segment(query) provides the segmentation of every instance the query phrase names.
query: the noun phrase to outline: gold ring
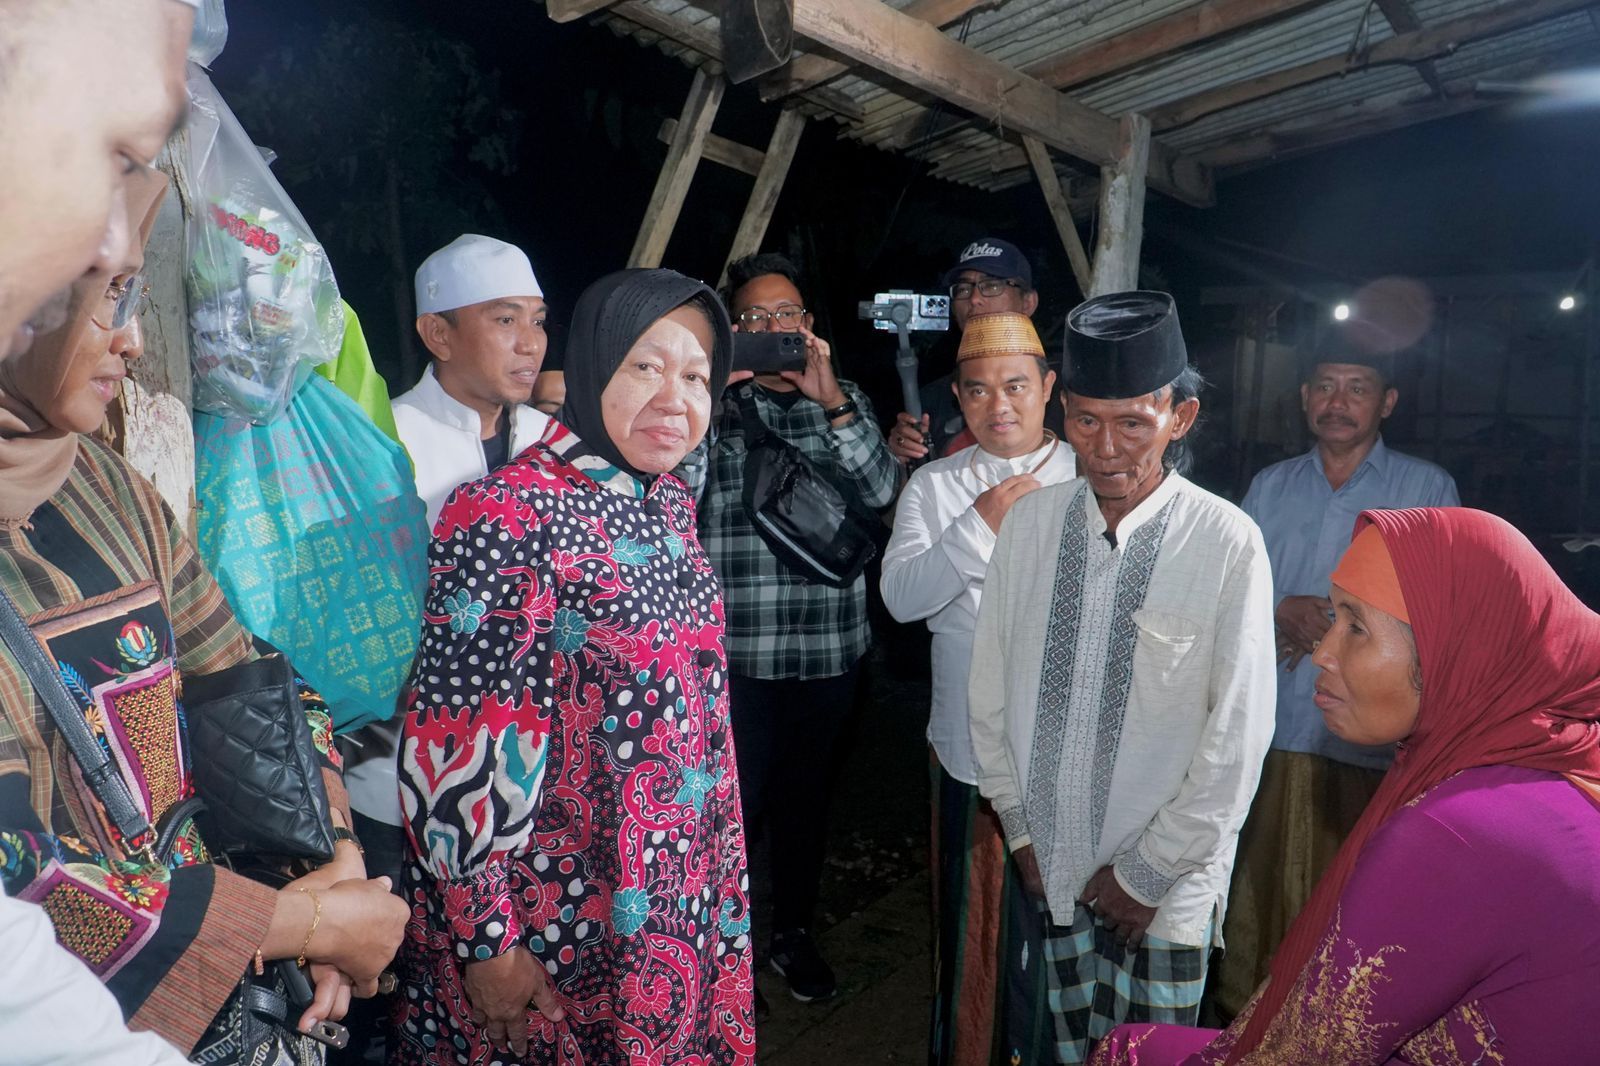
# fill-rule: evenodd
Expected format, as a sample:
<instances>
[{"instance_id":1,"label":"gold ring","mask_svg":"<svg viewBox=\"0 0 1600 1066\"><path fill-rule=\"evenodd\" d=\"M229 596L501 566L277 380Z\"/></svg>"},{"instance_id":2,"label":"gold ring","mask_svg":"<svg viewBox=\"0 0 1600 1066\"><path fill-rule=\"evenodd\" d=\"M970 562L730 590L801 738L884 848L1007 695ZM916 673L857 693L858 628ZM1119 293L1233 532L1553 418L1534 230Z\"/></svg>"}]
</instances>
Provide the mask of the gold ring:
<instances>
[{"instance_id":1,"label":"gold ring","mask_svg":"<svg viewBox=\"0 0 1600 1066\"><path fill-rule=\"evenodd\" d=\"M377 987L378 992L385 995L392 994L398 988L398 977L391 971L384 971L378 976Z\"/></svg>"}]
</instances>

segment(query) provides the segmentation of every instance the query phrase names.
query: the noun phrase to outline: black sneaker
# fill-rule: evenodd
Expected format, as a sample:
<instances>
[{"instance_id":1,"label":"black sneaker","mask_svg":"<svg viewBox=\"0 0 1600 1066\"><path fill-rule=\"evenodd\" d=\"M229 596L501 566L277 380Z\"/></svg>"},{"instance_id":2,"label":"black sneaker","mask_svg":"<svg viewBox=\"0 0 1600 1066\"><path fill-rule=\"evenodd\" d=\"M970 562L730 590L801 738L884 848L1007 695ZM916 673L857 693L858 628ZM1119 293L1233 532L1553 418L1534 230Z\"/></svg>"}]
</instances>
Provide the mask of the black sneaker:
<instances>
[{"instance_id":1,"label":"black sneaker","mask_svg":"<svg viewBox=\"0 0 1600 1066\"><path fill-rule=\"evenodd\" d=\"M769 954L773 968L787 979L793 997L800 1002L810 1002L830 998L836 993L837 987L834 973L820 955L809 933L803 929L798 929L773 935Z\"/></svg>"}]
</instances>

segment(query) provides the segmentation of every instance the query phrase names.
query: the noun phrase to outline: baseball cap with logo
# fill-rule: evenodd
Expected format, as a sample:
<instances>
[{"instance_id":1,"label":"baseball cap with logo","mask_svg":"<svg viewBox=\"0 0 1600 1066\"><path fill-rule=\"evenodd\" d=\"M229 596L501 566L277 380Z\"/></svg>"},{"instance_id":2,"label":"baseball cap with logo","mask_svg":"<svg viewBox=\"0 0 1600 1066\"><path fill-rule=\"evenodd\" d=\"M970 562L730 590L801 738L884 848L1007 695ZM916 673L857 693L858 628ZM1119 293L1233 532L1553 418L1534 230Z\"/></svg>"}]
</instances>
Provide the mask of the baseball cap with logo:
<instances>
[{"instance_id":1,"label":"baseball cap with logo","mask_svg":"<svg viewBox=\"0 0 1600 1066\"><path fill-rule=\"evenodd\" d=\"M1031 289L1033 285L1031 267L1027 259L1016 246L1002 239L991 237L982 237L966 246L958 257L957 263L943 275L943 285L948 286L954 283L961 272L971 270L997 278L1020 278L1026 288Z\"/></svg>"}]
</instances>

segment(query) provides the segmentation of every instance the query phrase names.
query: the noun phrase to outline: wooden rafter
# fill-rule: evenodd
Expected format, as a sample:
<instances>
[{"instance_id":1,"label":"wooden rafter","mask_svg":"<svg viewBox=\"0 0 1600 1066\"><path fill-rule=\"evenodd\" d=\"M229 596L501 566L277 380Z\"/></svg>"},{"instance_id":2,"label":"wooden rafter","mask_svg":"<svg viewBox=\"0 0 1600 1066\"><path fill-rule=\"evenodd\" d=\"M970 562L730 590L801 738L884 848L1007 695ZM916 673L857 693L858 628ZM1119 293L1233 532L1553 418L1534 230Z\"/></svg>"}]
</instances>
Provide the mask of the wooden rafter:
<instances>
[{"instance_id":1,"label":"wooden rafter","mask_svg":"<svg viewBox=\"0 0 1600 1066\"><path fill-rule=\"evenodd\" d=\"M552 20L561 23L573 21L613 5L617 0L546 0L547 13Z\"/></svg>"},{"instance_id":2,"label":"wooden rafter","mask_svg":"<svg viewBox=\"0 0 1600 1066\"><path fill-rule=\"evenodd\" d=\"M1436 100L1430 89L1420 88L1390 93L1302 115L1278 126L1207 145L1192 155L1216 169L1243 169L1325 149L1342 143L1505 103L1503 99L1475 93L1476 78L1444 82L1445 98ZM1494 77L1513 80L1548 72L1553 68L1594 60L1594 46L1583 46L1497 70Z\"/></svg>"},{"instance_id":3,"label":"wooden rafter","mask_svg":"<svg viewBox=\"0 0 1600 1066\"><path fill-rule=\"evenodd\" d=\"M794 13L795 28L799 33L921 91L930 93L1001 127L1038 138L1043 143L1101 167L1118 159L1119 129L1116 119L1094 110L976 50L947 37L934 27L902 14L879 0L797 0ZM1148 181L1151 186L1188 203L1206 205L1213 200L1210 172L1156 144L1150 147Z\"/></svg>"},{"instance_id":4,"label":"wooden rafter","mask_svg":"<svg viewBox=\"0 0 1600 1066\"><path fill-rule=\"evenodd\" d=\"M1190 123L1200 117L1357 69L1389 63L1411 63L1448 54L1467 42L1502 34L1590 6L1597 0L1506 0L1502 4L1483 12L1381 41L1352 59L1340 54L1254 78L1205 91L1150 110L1148 115L1157 132Z\"/></svg>"},{"instance_id":5,"label":"wooden rafter","mask_svg":"<svg viewBox=\"0 0 1600 1066\"><path fill-rule=\"evenodd\" d=\"M1376 0L1377 5L1396 34L1414 33L1419 31L1424 27L1407 0ZM1433 61L1425 58L1416 64L1417 73L1440 99L1444 94L1442 80Z\"/></svg>"},{"instance_id":6,"label":"wooden rafter","mask_svg":"<svg viewBox=\"0 0 1600 1066\"><path fill-rule=\"evenodd\" d=\"M762 100L769 102L818 86L849 71L851 64L817 54L801 54L786 67L776 72L761 84ZM998 0L913 0L900 10L909 16L939 27L954 23L978 8L994 5Z\"/></svg>"},{"instance_id":7,"label":"wooden rafter","mask_svg":"<svg viewBox=\"0 0 1600 1066\"><path fill-rule=\"evenodd\" d=\"M1327 0L1201 0L1174 13L1022 68L1023 73L1059 90L1117 73L1204 41L1308 9ZM901 145L921 139L929 109L918 106L898 119L886 140ZM944 129L930 132L929 139L969 124L967 120L944 122Z\"/></svg>"},{"instance_id":8,"label":"wooden rafter","mask_svg":"<svg viewBox=\"0 0 1600 1066\"><path fill-rule=\"evenodd\" d=\"M705 139L703 156L707 160L754 177L759 174L764 160L764 154L761 150L747 146L713 133L708 133ZM678 119L666 118L658 132L658 140L670 145L674 141L678 125Z\"/></svg>"},{"instance_id":9,"label":"wooden rafter","mask_svg":"<svg viewBox=\"0 0 1600 1066\"><path fill-rule=\"evenodd\" d=\"M722 55L721 43L718 35L700 27L659 11L640 0L621 0L608 7L609 12L716 62L719 72ZM807 100L836 114L849 121L860 122L864 116L859 104L840 93L820 87L807 92Z\"/></svg>"},{"instance_id":10,"label":"wooden rafter","mask_svg":"<svg viewBox=\"0 0 1600 1066\"><path fill-rule=\"evenodd\" d=\"M1024 71L1055 88L1065 88L1119 72L1209 39L1316 6L1326 0L1205 0L1117 35L1033 64Z\"/></svg>"}]
</instances>

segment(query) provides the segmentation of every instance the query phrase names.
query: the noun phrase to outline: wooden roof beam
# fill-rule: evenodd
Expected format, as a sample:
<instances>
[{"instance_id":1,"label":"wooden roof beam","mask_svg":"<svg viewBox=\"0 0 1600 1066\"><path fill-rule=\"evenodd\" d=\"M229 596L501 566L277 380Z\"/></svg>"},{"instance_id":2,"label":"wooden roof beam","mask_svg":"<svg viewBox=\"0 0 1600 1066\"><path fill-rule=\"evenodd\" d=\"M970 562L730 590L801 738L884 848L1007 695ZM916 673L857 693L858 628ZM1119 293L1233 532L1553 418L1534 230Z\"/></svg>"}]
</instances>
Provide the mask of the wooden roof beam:
<instances>
[{"instance_id":1,"label":"wooden roof beam","mask_svg":"<svg viewBox=\"0 0 1600 1066\"><path fill-rule=\"evenodd\" d=\"M1444 83L1445 98L1436 100L1428 89L1413 89L1383 95L1306 114L1271 129L1219 141L1189 154L1216 169L1243 169L1321 150L1350 141L1505 103L1502 97L1481 95L1475 91L1479 78L1465 78ZM1513 80L1550 72L1561 67L1593 61L1593 45L1584 44L1496 70L1493 78Z\"/></svg>"},{"instance_id":2,"label":"wooden roof beam","mask_svg":"<svg viewBox=\"0 0 1600 1066\"><path fill-rule=\"evenodd\" d=\"M559 23L574 21L613 5L617 0L546 0L547 13L552 20Z\"/></svg>"},{"instance_id":3,"label":"wooden roof beam","mask_svg":"<svg viewBox=\"0 0 1600 1066\"><path fill-rule=\"evenodd\" d=\"M816 54L800 54L791 62L762 81L760 90L763 101L771 102L822 84L849 71L852 64ZM1001 0L913 0L900 11L909 16L939 27L950 25L977 9L998 4Z\"/></svg>"},{"instance_id":4,"label":"wooden roof beam","mask_svg":"<svg viewBox=\"0 0 1600 1066\"><path fill-rule=\"evenodd\" d=\"M765 160L764 152L708 131L704 139L703 158L709 161L754 177L759 174ZM657 133L658 140L670 146L675 142L679 121L674 118L666 118Z\"/></svg>"},{"instance_id":5,"label":"wooden roof beam","mask_svg":"<svg viewBox=\"0 0 1600 1066\"><path fill-rule=\"evenodd\" d=\"M1483 12L1383 40L1352 59L1340 54L1237 83L1225 85L1154 108L1147 113L1157 131L1184 125L1204 116L1354 70L1389 63L1411 63L1448 54L1469 41L1496 36L1591 6L1596 0L1509 0Z\"/></svg>"},{"instance_id":6,"label":"wooden roof beam","mask_svg":"<svg viewBox=\"0 0 1600 1066\"><path fill-rule=\"evenodd\" d=\"M1091 43L1025 67L1024 72L1054 87L1063 89L1122 71L1201 42L1314 7L1327 0L1203 0L1163 17L1140 25L1109 38Z\"/></svg>"},{"instance_id":7,"label":"wooden roof beam","mask_svg":"<svg viewBox=\"0 0 1600 1066\"><path fill-rule=\"evenodd\" d=\"M1396 34L1416 32L1424 28L1408 0L1376 0L1377 5ZM1417 73L1433 91L1436 97L1442 98L1444 94L1442 80L1432 60L1420 60L1416 66Z\"/></svg>"},{"instance_id":8,"label":"wooden roof beam","mask_svg":"<svg viewBox=\"0 0 1600 1066\"><path fill-rule=\"evenodd\" d=\"M1327 0L1201 0L1172 14L1024 67L1022 72L1060 90L1126 70L1141 63L1232 32L1314 7ZM917 139L929 109L919 106L896 121L887 143L902 147ZM953 126L966 127L965 121Z\"/></svg>"},{"instance_id":9,"label":"wooden roof beam","mask_svg":"<svg viewBox=\"0 0 1600 1066\"><path fill-rule=\"evenodd\" d=\"M1355 140L1487 107L1503 101L1475 96L1471 91L1435 100L1430 89L1407 90L1402 99L1379 109L1365 106L1373 101L1331 109L1290 125L1243 136L1206 147L1194 155L1217 169L1237 170L1280 161ZM1452 92L1452 83L1446 83L1446 93Z\"/></svg>"},{"instance_id":10,"label":"wooden roof beam","mask_svg":"<svg viewBox=\"0 0 1600 1066\"><path fill-rule=\"evenodd\" d=\"M930 93L999 126L1038 138L1041 142L1100 167L1119 159L1120 128L1118 120L1088 107L998 61L948 37L933 26L903 14L879 0L796 0L793 19L796 31L844 55L925 93ZM1210 171L1154 143L1149 154L1148 185L1188 203L1204 206L1213 202L1214 192Z\"/></svg>"},{"instance_id":11,"label":"wooden roof beam","mask_svg":"<svg viewBox=\"0 0 1600 1066\"><path fill-rule=\"evenodd\" d=\"M609 5L609 12L701 55L717 64L717 73L721 73L722 50L719 35L659 11L641 0L620 0ZM807 100L852 122L861 122L865 115L860 105L843 94L822 87L807 91Z\"/></svg>"}]
</instances>

